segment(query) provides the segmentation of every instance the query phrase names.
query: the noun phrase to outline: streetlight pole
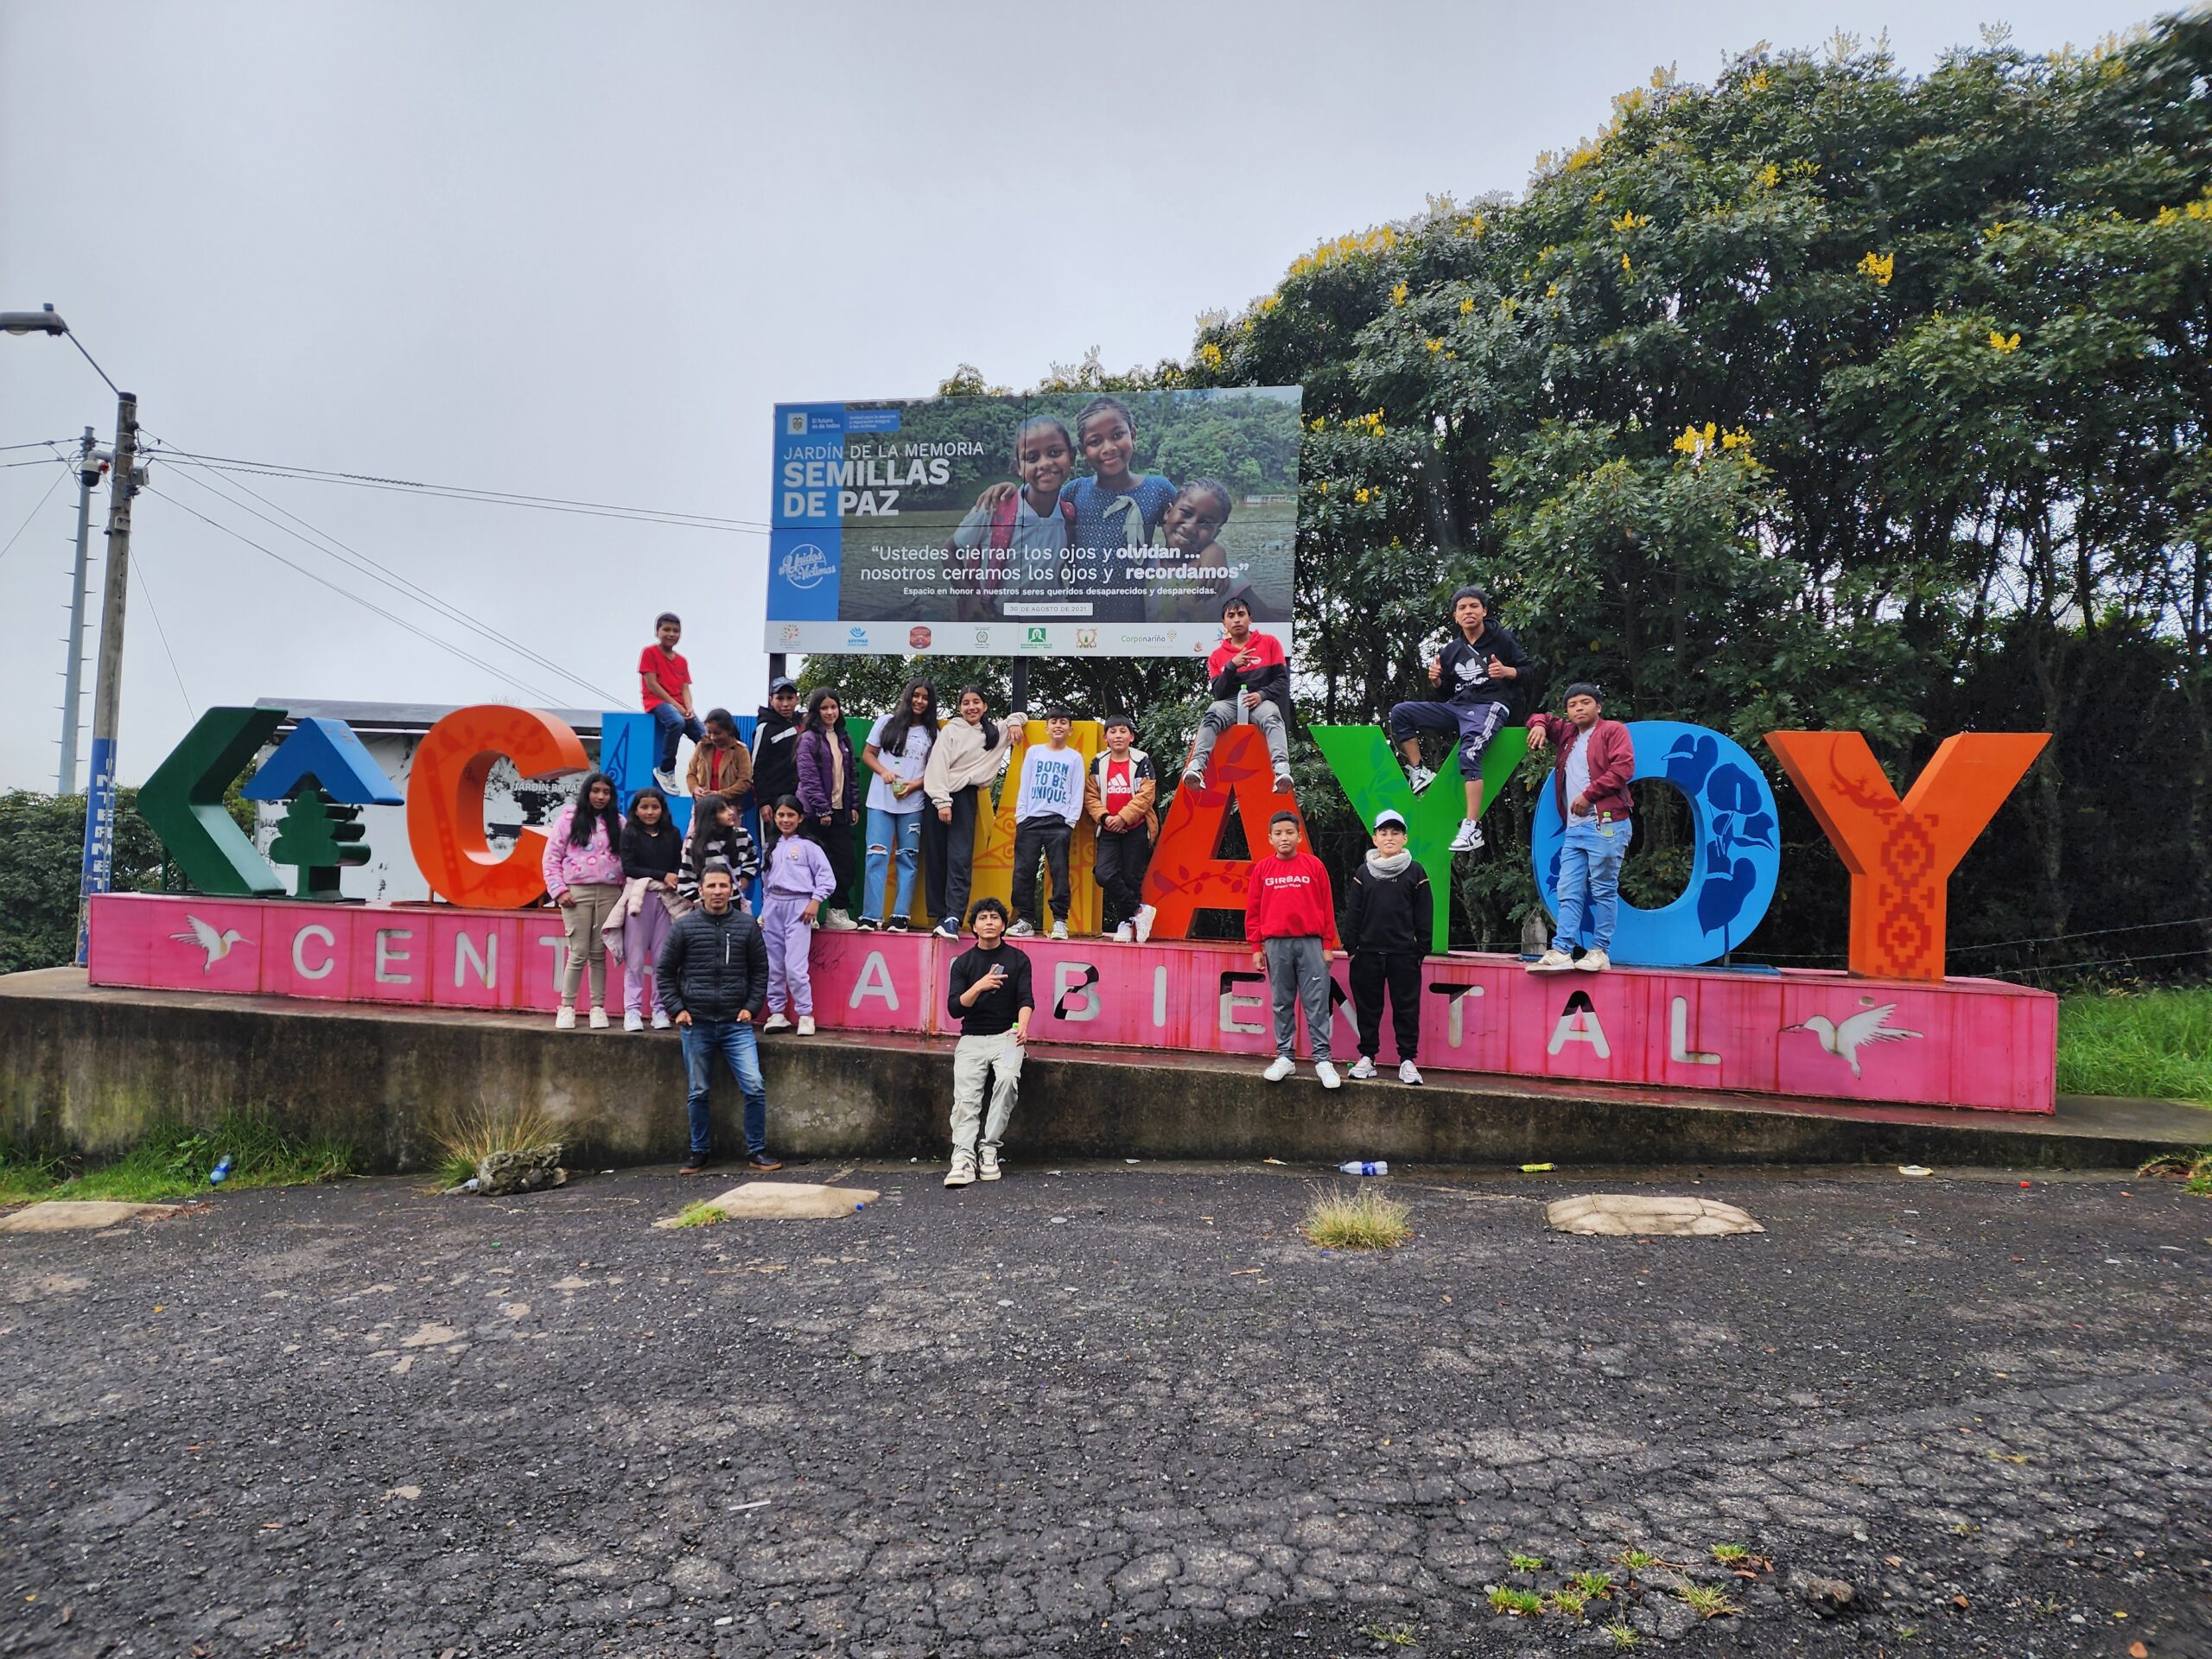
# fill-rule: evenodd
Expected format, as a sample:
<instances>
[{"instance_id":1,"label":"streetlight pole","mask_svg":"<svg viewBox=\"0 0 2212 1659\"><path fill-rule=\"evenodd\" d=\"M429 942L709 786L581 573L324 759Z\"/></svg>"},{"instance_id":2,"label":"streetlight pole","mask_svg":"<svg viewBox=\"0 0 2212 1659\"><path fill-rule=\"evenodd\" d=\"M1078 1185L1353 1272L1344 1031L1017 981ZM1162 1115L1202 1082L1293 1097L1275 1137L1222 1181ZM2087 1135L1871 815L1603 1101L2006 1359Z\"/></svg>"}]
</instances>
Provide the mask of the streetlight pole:
<instances>
[{"instance_id":1,"label":"streetlight pole","mask_svg":"<svg viewBox=\"0 0 2212 1659\"><path fill-rule=\"evenodd\" d=\"M49 303L38 311L0 312L0 333L67 337L118 397L105 585L80 874L76 962L86 961L90 898L109 890L111 874L115 809L114 789L131 509L136 484L137 397L116 386Z\"/></svg>"},{"instance_id":2,"label":"streetlight pole","mask_svg":"<svg viewBox=\"0 0 2212 1659\"><path fill-rule=\"evenodd\" d=\"M79 467L79 498L69 619L57 793L73 795L77 788L78 740L81 720L83 647L88 562L88 541L91 499L103 467L96 454L94 429L86 427L82 436Z\"/></svg>"}]
</instances>

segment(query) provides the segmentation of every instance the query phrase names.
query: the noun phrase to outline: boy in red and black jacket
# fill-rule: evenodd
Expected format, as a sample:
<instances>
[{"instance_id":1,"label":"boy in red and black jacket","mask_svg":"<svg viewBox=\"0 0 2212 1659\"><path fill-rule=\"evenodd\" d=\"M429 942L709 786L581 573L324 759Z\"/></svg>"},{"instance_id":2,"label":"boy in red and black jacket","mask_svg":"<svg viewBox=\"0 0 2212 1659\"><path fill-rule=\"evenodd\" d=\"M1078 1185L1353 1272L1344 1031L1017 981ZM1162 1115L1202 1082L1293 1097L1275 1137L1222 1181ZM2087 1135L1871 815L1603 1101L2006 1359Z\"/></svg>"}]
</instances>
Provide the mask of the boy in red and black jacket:
<instances>
[{"instance_id":1,"label":"boy in red and black jacket","mask_svg":"<svg viewBox=\"0 0 2212 1659\"><path fill-rule=\"evenodd\" d=\"M1234 595L1224 601L1222 617L1224 637L1208 658L1209 691L1213 700L1203 716L1184 775L1185 781L1203 785L1206 766L1221 731L1246 721L1260 728L1271 758L1275 792L1288 795L1293 786L1287 753L1287 736L1291 707L1291 680L1281 641L1252 628L1249 602Z\"/></svg>"},{"instance_id":2,"label":"boy in red and black jacket","mask_svg":"<svg viewBox=\"0 0 2212 1659\"><path fill-rule=\"evenodd\" d=\"M1551 747L1556 754L1552 787L1566 827L1560 855L1553 945L1529 969L1549 973L1574 968L1597 972L1610 968L1609 947L1617 918L1619 871L1631 835L1630 785L1634 774L1633 744L1624 725L1602 717L1599 688L1581 681L1567 688L1565 720L1539 710L1528 721L1532 752ZM1583 926L1586 908L1592 945L1578 963L1569 953Z\"/></svg>"},{"instance_id":3,"label":"boy in red and black jacket","mask_svg":"<svg viewBox=\"0 0 2212 1659\"><path fill-rule=\"evenodd\" d=\"M1262 1074L1268 1082L1280 1082L1293 1073L1298 1007L1302 1003L1318 1077L1325 1089L1340 1088L1341 1080L1332 1061L1328 941L1335 935L1332 889L1326 869L1313 853L1301 849L1300 822L1294 812L1277 811L1268 824L1268 839L1274 855L1255 859L1250 866L1246 898L1246 931L1255 966L1266 969L1270 982L1277 1055Z\"/></svg>"}]
</instances>

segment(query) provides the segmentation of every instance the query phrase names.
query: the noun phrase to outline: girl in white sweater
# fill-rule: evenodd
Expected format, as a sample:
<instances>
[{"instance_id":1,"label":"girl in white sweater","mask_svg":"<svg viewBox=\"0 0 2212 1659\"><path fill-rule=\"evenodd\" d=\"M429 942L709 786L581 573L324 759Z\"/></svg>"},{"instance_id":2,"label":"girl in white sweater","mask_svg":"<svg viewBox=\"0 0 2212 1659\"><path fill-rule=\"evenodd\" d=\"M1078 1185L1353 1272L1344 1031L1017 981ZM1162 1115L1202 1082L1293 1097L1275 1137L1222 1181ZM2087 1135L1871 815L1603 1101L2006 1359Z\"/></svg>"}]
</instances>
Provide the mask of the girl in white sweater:
<instances>
[{"instance_id":1,"label":"girl in white sweater","mask_svg":"<svg viewBox=\"0 0 2212 1659\"><path fill-rule=\"evenodd\" d=\"M963 689L957 701L957 717L946 722L931 747L924 776L924 790L946 840L944 900L935 930L944 938L959 937L970 890L976 825L983 798L982 791L1003 767L1017 732L1025 726L1027 715L1016 713L1002 726L988 718L983 693L973 686Z\"/></svg>"}]
</instances>

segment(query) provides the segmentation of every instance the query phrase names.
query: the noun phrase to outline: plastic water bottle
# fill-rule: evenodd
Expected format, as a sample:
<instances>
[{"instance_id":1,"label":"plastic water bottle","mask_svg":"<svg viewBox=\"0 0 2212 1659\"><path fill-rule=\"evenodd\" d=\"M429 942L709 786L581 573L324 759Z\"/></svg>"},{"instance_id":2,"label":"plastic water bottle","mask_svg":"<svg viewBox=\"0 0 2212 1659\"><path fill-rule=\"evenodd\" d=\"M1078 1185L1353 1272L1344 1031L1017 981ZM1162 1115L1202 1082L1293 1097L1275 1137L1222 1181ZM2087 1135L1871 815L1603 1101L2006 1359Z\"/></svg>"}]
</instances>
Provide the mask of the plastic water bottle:
<instances>
[{"instance_id":1,"label":"plastic water bottle","mask_svg":"<svg viewBox=\"0 0 2212 1659\"><path fill-rule=\"evenodd\" d=\"M233 1169L233 1159L226 1154L220 1158L209 1174L208 1179L210 1185L219 1185L225 1182Z\"/></svg>"},{"instance_id":2,"label":"plastic water bottle","mask_svg":"<svg viewBox=\"0 0 2212 1659\"><path fill-rule=\"evenodd\" d=\"M1386 1176L1389 1173L1389 1166L1386 1160L1363 1161L1352 1160L1338 1166L1341 1173L1355 1176Z\"/></svg>"}]
</instances>

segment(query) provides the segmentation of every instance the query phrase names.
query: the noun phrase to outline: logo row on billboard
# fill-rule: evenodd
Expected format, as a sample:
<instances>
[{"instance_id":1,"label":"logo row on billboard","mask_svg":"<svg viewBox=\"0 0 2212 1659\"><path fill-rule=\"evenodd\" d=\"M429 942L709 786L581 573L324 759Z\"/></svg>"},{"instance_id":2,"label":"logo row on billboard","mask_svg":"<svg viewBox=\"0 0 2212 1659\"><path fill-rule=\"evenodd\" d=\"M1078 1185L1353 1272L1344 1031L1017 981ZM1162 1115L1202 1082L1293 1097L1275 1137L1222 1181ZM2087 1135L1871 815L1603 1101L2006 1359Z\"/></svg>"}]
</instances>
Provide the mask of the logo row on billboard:
<instances>
[{"instance_id":1,"label":"logo row on billboard","mask_svg":"<svg viewBox=\"0 0 2212 1659\"><path fill-rule=\"evenodd\" d=\"M1096 652L1104 655L1185 656L1202 659L1220 639L1219 628L1182 626L1130 628L1091 625L912 623L892 620L874 625L785 622L772 625L772 648L791 652L835 654L950 652L955 654Z\"/></svg>"}]
</instances>

